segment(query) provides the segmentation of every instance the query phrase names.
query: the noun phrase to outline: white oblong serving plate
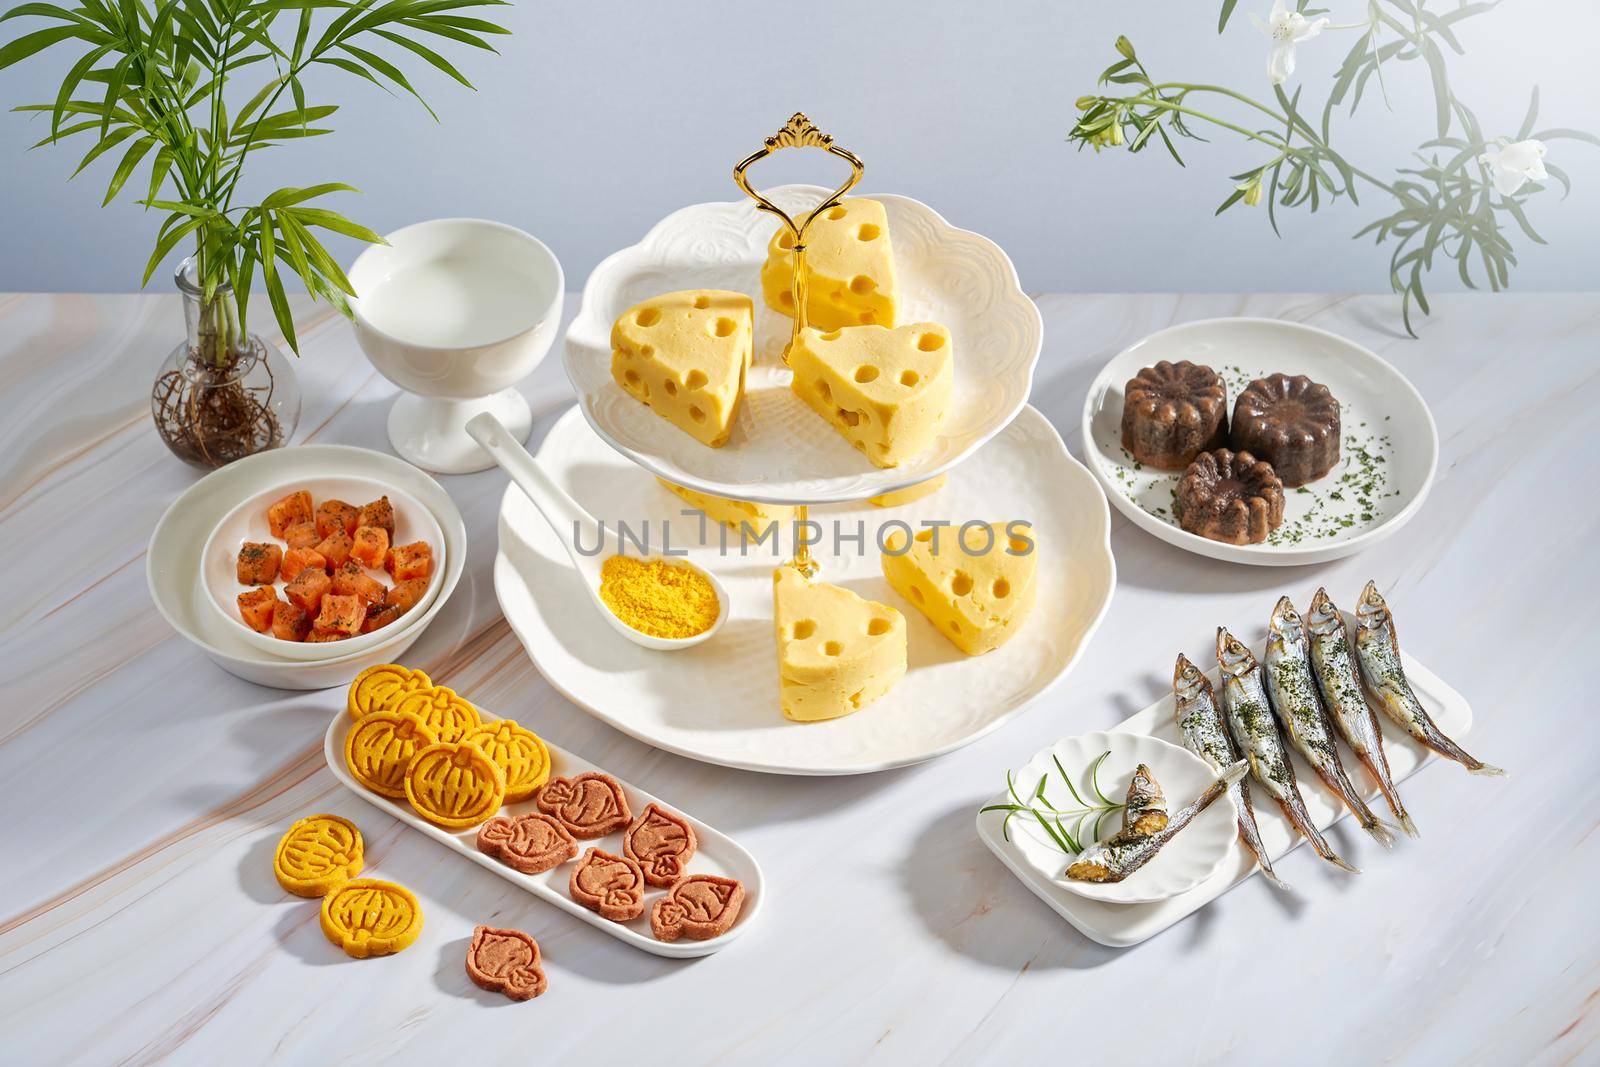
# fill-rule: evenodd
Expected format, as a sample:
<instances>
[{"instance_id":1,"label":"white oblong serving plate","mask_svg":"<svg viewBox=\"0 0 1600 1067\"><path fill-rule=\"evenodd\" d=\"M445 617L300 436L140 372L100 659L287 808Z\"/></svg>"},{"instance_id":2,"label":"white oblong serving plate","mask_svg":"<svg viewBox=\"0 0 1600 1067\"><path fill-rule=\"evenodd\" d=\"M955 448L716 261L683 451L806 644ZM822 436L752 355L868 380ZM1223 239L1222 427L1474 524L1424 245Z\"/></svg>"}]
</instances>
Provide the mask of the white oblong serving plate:
<instances>
[{"instance_id":1,"label":"white oblong serving plate","mask_svg":"<svg viewBox=\"0 0 1600 1067\"><path fill-rule=\"evenodd\" d=\"M1136 904L1112 904L1075 894L1038 872L1001 833L1001 812L978 812L977 836L1009 870L1046 904L1087 937L1108 947L1129 947L1157 935L1259 871L1253 856L1237 847L1217 871L1194 888L1161 901ZM1444 733L1458 740L1468 734L1473 723L1472 709L1463 696L1402 650L1404 670L1416 694ZM1252 804L1263 843L1273 863L1305 842L1274 803L1265 801L1260 788L1252 790ZM1115 726L1112 732L1148 735L1179 746L1183 743L1175 722L1175 699L1169 694ZM1317 778L1297 753L1293 753L1301 795L1315 825L1322 831L1349 814ZM1385 749L1393 779L1398 783L1414 774L1425 762L1438 758L1384 718ZM1388 809L1368 775L1343 748L1347 769L1376 814L1388 821ZM1374 857L1374 862L1407 863L1403 848ZM1219 672L1214 668L1206 673L1217 686ZM1252 648L1258 658L1263 654L1264 640ZM1004 802L1003 792L989 803ZM1428 831L1426 820L1421 820L1421 833ZM1418 806L1407 804L1414 817Z\"/></svg>"},{"instance_id":2,"label":"white oblong serving plate","mask_svg":"<svg viewBox=\"0 0 1600 1067\"><path fill-rule=\"evenodd\" d=\"M1401 373L1368 349L1328 331L1293 322L1255 318L1221 318L1181 324L1156 332L1123 350L1104 367L1088 390L1081 424L1087 462L1114 506L1136 525L1173 545L1210 558L1257 565L1293 565L1328 562L1367 548L1394 533L1418 512L1433 482L1440 450L1434 419L1419 393ZM1341 460L1332 473L1303 488L1285 490L1285 521L1266 543L1238 546L1217 542L1181 529L1172 511L1172 494L1182 473L1141 469L1120 445L1124 386L1142 368L1163 360L1185 360L1214 367L1227 381L1229 417L1240 385L1268 373L1303 374L1328 387L1341 404ZM1385 483L1376 493L1361 492L1377 470Z\"/></svg>"},{"instance_id":3,"label":"white oblong serving plate","mask_svg":"<svg viewBox=\"0 0 1600 1067\"><path fill-rule=\"evenodd\" d=\"M748 200L687 206L657 223L640 243L615 253L598 265L585 284L582 305L567 334L563 359L584 416L606 443L654 474L707 493L769 503L818 503L860 500L922 482L956 465L1005 427L1026 403L1044 335L1040 313L1021 288L1014 267L999 246L979 235L952 226L928 206L906 196L866 194L886 207L894 250L901 322L938 321L950 328L954 346L955 386L940 435L927 451L895 469L877 469L792 393L780 353L791 337L792 321L763 305L758 277L771 234L781 223ZM622 391L610 376L612 324L627 308L655 294L693 288L714 288L751 294L755 306L755 365L747 379L746 398L729 442L717 450L701 444ZM793 184L766 194L791 214L819 204L830 190Z\"/></svg>"},{"instance_id":4,"label":"white oblong serving plate","mask_svg":"<svg viewBox=\"0 0 1600 1067\"><path fill-rule=\"evenodd\" d=\"M1063 872L1078 856L1064 854L1035 819L1023 813L1008 820L1009 842L1033 872L1061 889L1087 899L1122 904L1159 901L1190 890L1215 874L1238 847L1237 809L1231 797L1225 794L1170 839L1154 858L1121 882L1095 883L1068 880ZM1147 764L1165 794L1169 814L1190 803L1215 781L1216 775L1207 763L1181 746L1146 735L1101 731L1064 738L1042 750L1013 774L1016 791L1027 800L1043 779L1046 800L1061 811L1080 807L1063 783L1056 762L1073 778L1073 786L1082 798L1093 801L1088 771L1095 760L1106 754L1095 778L1107 797L1122 803L1137 765ZM1120 815L1112 815L1103 824L1100 839L1110 836L1122 826ZM1093 839L1090 819L1079 839L1086 847ZM1063 825L1073 833L1076 820L1068 818Z\"/></svg>"},{"instance_id":5,"label":"white oblong serving plate","mask_svg":"<svg viewBox=\"0 0 1600 1067\"><path fill-rule=\"evenodd\" d=\"M464 570L467 532L458 509L441 486L422 471L391 455L357 447L337 445L302 445L272 450L232 463L201 478L168 507L152 533L146 556L147 585L156 608L169 625L221 668L252 683L283 689L314 690L349 683L363 668L397 659L423 633L449 599ZM196 579L196 566L208 538L226 513L259 486L334 473L373 479L403 489L425 505L440 525L448 558L439 572L438 593L430 606L410 625L399 629L387 643L330 660L298 661L262 654L216 617L207 592Z\"/></svg>"},{"instance_id":6,"label":"white oblong serving plate","mask_svg":"<svg viewBox=\"0 0 1600 1067\"><path fill-rule=\"evenodd\" d=\"M671 520L672 548L720 577L731 599L729 619L718 636L694 648L666 653L641 649L616 633L597 614L570 607L583 593L561 541L517 488L509 486L502 505L494 584L503 612L533 661L553 687L601 720L653 746L705 762L771 773L822 775L879 771L941 756L996 729L1061 680L1077 662L1109 606L1116 578L1109 542L1110 516L1103 494L1043 415L1027 407L1005 430L952 472L945 488L909 505L881 510L865 503L812 509L812 519L826 524L837 518L848 535L863 530L863 550L819 548L820 578L900 609L908 623L909 672L885 697L856 713L826 722L792 723L779 711L771 571L791 555L788 531L741 556L736 536L723 555L718 525L707 522L704 539L690 506L600 441L575 410L564 414L546 437L537 458L551 476L596 518L627 521L636 533L647 519L659 538L662 520ZM1007 644L982 657L965 656L882 578L875 532L888 521L1031 519L1041 555L1034 613Z\"/></svg>"},{"instance_id":7,"label":"white oblong serving plate","mask_svg":"<svg viewBox=\"0 0 1600 1067\"><path fill-rule=\"evenodd\" d=\"M710 874L739 879L745 888L745 901L732 927L723 935L703 941L685 940L661 942L650 933L650 908L667 890L648 889L643 914L627 923L615 923L571 900L567 887L576 859L537 875L525 875L476 848L477 828L453 832L433 825L407 805L364 789L350 773L343 756L346 736L355 721L341 705L325 735L325 757L331 771L341 783L369 803L455 852L571 915L640 950L670 958L688 958L713 954L740 936L755 919L764 898L763 873L753 856L729 837L678 808L618 778L635 817L652 802L680 815L693 825L698 843L687 874ZM552 757L552 776L570 776L586 772L609 773L541 737ZM621 831L602 838L579 841L579 860L586 849L595 846L616 855L622 855ZM532 799L503 806L498 814L513 816L537 809ZM478 708L484 722L498 721L498 717Z\"/></svg>"},{"instance_id":8,"label":"white oblong serving plate","mask_svg":"<svg viewBox=\"0 0 1600 1067\"><path fill-rule=\"evenodd\" d=\"M438 578L447 564L447 549L441 528L429 509L403 490L367 477L324 476L298 479L263 489L240 502L218 523L203 549L199 567L200 581L222 624L235 628L242 638L262 653L296 660L321 661L361 653L386 643L391 636L380 630L334 642L307 643L283 640L252 630L239 615L236 597L252 587L238 583L235 563L239 546L246 541L272 543L286 550L284 543L272 535L266 516L268 506L300 488L310 492L316 505L333 498L358 506L388 495L396 518L393 545L425 540L434 550L434 569L422 600L391 626L402 628L422 617L438 593ZM281 578L273 584L280 596L286 583Z\"/></svg>"}]
</instances>

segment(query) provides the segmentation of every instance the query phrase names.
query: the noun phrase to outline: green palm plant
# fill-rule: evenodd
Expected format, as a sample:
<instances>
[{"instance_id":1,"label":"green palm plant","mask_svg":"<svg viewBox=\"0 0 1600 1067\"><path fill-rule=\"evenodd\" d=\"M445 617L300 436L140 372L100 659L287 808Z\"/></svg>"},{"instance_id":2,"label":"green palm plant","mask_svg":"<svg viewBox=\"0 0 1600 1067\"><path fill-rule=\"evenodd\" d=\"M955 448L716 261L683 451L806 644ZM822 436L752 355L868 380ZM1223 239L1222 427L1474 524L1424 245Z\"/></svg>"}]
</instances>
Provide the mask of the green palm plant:
<instances>
[{"instance_id":1,"label":"green palm plant","mask_svg":"<svg viewBox=\"0 0 1600 1067\"><path fill-rule=\"evenodd\" d=\"M426 42L446 41L494 52L487 38L509 30L461 12L507 0L80 0L75 7L28 1L5 11L0 22L26 17L49 24L0 44L0 70L47 50L78 49L53 102L21 105L13 110L48 114L50 131L34 148L85 135L93 141L74 174L120 149L102 204L110 204L145 165L141 205L166 213L140 283L147 283L161 262L185 241L192 242L201 311L199 359L216 367L226 363L246 326L249 294L258 272L284 339L299 352L284 284L286 272L299 278L313 297L328 300L347 314L351 283L316 234L327 231L378 244L380 236L319 203L324 196L354 189L337 182L279 189L253 203L240 203L240 177L253 153L325 133L338 105L308 103L303 78L315 68L334 68L424 102L394 58L416 57L470 89L469 80ZM260 71L263 84L230 111L228 89Z\"/></svg>"}]
</instances>

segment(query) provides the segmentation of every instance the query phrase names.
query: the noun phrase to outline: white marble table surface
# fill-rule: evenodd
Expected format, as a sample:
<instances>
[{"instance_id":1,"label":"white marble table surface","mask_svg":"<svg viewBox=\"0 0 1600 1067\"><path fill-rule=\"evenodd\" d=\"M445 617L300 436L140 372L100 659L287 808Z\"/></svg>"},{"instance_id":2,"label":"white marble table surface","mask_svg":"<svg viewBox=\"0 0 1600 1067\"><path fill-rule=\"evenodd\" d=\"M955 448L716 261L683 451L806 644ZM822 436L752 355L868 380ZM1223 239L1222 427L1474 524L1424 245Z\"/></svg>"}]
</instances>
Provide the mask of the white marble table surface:
<instances>
[{"instance_id":1,"label":"white marble table surface","mask_svg":"<svg viewBox=\"0 0 1600 1067\"><path fill-rule=\"evenodd\" d=\"M1437 483L1423 513L1391 541L1340 564L1283 571L1214 563L1159 542L1115 516L1113 540L1121 582L1106 622L1073 677L1003 730L926 766L848 779L783 778L719 769L655 751L591 719L545 684L498 613L491 578L502 474L441 478L465 514L471 542L464 581L408 661L737 835L765 865L770 895L761 921L725 952L697 962L659 960L603 936L395 823L338 787L322 761L322 733L342 691L300 694L257 688L220 671L165 625L146 596L143 549L159 513L198 476L166 453L149 423L147 388L180 323L173 297L0 295L0 534L6 575L0 633L0 1062L37 1063L762 1063L1101 1062L1593 1062L1600 1053L1600 926L1592 903L1600 872L1600 633L1594 544L1600 535L1600 297L1579 295L1438 296L1421 341L1403 339L1388 296L1042 296L1047 346L1033 398L1077 451L1082 394L1099 366L1129 341L1174 322L1221 315L1273 315L1326 327L1368 345L1401 367L1433 406L1443 447ZM1174 649L1207 647L1217 621L1263 617L1279 590L1355 589L1370 575L1392 590L1409 648L1475 705L1471 751L1513 770L1510 781L1484 781L1437 762L1404 787L1423 836L1387 856L1343 823L1335 838L1367 871L1342 877L1299 849L1280 866L1299 892L1284 898L1255 878L1165 934L1129 951L1106 950L1077 934L1012 878L975 839L973 813L1011 767L1059 735L1110 726L1162 693ZM270 875L271 846L292 818L322 809L358 818L368 840L369 870L411 886L424 901L428 925L416 946L387 960L349 961L321 936L314 905L282 894ZM301 302L305 411L296 440L382 447L392 387L367 366L343 321ZM544 946L550 992L518 1006L471 987L461 965L465 938L480 921L525 928ZM571 399L555 358L526 383L540 437Z\"/></svg>"}]
</instances>

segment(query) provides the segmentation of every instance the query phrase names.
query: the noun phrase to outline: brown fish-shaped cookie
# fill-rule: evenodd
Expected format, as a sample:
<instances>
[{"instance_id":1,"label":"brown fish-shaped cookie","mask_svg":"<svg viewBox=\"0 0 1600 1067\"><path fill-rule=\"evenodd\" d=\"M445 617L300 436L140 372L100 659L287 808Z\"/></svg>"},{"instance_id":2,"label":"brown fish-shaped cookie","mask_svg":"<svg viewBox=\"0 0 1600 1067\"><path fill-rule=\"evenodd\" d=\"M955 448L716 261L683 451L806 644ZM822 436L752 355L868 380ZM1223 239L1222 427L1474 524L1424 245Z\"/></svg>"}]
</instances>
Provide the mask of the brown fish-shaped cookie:
<instances>
[{"instance_id":1,"label":"brown fish-shaped cookie","mask_svg":"<svg viewBox=\"0 0 1600 1067\"><path fill-rule=\"evenodd\" d=\"M576 839L600 838L627 827L633 819L621 784L614 778L603 773L586 772L570 778L555 777L542 787L536 799L537 809L558 819Z\"/></svg>"},{"instance_id":2,"label":"brown fish-shaped cookie","mask_svg":"<svg viewBox=\"0 0 1600 1067\"><path fill-rule=\"evenodd\" d=\"M596 848L589 848L570 876L569 892L572 899L612 921L627 922L643 912L645 883L643 874L638 864L630 858L613 855Z\"/></svg>"},{"instance_id":3,"label":"brown fish-shaped cookie","mask_svg":"<svg viewBox=\"0 0 1600 1067\"><path fill-rule=\"evenodd\" d=\"M694 940L708 940L726 933L736 921L744 900L744 888L738 880L709 875L693 875L678 881L669 892L655 902L651 915L652 932L657 939L664 942L672 942L684 937Z\"/></svg>"},{"instance_id":4,"label":"brown fish-shaped cookie","mask_svg":"<svg viewBox=\"0 0 1600 1067\"><path fill-rule=\"evenodd\" d=\"M476 841L480 851L525 874L538 874L552 869L576 857L578 853L576 841L561 822L550 815L529 811L514 818L499 815L480 826Z\"/></svg>"},{"instance_id":5,"label":"brown fish-shaped cookie","mask_svg":"<svg viewBox=\"0 0 1600 1067\"><path fill-rule=\"evenodd\" d=\"M465 962L466 971L473 982L487 991L502 993L512 1000L529 1000L542 994L547 989L547 979L542 969L540 949L534 939L521 931L495 928L480 925L475 928Z\"/></svg>"},{"instance_id":6,"label":"brown fish-shaped cookie","mask_svg":"<svg viewBox=\"0 0 1600 1067\"><path fill-rule=\"evenodd\" d=\"M697 837L691 825L682 817L652 803L633 822L624 835L624 854L639 863L648 884L658 887L670 886L682 876L689 860L697 850Z\"/></svg>"}]
</instances>

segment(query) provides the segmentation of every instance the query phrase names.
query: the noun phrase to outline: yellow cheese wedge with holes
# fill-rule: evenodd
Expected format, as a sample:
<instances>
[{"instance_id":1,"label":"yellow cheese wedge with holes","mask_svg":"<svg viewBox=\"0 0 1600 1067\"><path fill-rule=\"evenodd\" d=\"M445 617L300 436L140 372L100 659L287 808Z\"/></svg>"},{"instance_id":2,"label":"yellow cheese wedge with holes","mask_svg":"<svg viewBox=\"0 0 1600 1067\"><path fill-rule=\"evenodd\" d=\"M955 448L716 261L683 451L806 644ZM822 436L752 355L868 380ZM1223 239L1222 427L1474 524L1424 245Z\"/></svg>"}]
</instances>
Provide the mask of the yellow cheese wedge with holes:
<instances>
[{"instance_id":1,"label":"yellow cheese wedge with holes","mask_svg":"<svg viewBox=\"0 0 1600 1067\"><path fill-rule=\"evenodd\" d=\"M950 332L941 324L921 322L890 329L876 326L851 327L828 332L807 328L790 347L787 358L793 373L793 391L878 467L891 468L927 449L935 440L951 397L954 375Z\"/></svg>"},{"instance_id":2,"label":"yellow cheese wedge with holes","mask_svg":"<svg viewBox=\"0 0 1600 1067\"><path fill-rule=\"evenodd\" d=\"M871 504L880 508L887 508L905 505L927 497L941 489L948 481L948 474L940 474L935 477L900 490L875 496L868 498Z\"/></svg>"},{"instance_id":3,"label":"yellow cheese wedge with holes","mask_svg":"<svg viewBox=\"0 0 1600 1067\"><path fill-rule=\"evenodd\" d=\"M845 588L805 579L795 568L785 565L774 571L774 615L778 654L781 708L785 716L795 721L815 721L835 718L856 712L888 692L905 673L907 660L906 618L895 608L866 600Z\"/></svg>"},{"instance_id":4,"label":"yellow cheese wedge with holes","mask_svg":"<svg viewBox=\"0 0 1600 1067\"><path fill-rule=\"evenodd\" d=\"M960 525L920 530L909 542L909 550L897 555L908 543L904 531L891 531L881 558L882 571L894 589L912 603L948 639L969 655L985 654L1009 640L1027 619L1035 600L1037 547L1031 527L994 522L985 528L972 527L963 532Z\"/></svg>"},{"instance_id":5,"label":"yellow cheese wedge with holes","mask_svg":"<svg viewBox=\"0 0 1600 1067\"><path fill-rule=\"evenodd\" d=\"M612 377L625 391L704 444L718 448L728 440L744 394L746 376L752 361L753 304L745 294L715 290L692 290L664 294L635 305L617 319L612 332Z\"/></svg>"},{"instance_id":6,"label":"yellow cheese wedge with holes","mask_svg":"<svg viewBox=\"0 0 1600 1067\"><path fill-rule=\"evenodd\" d=\"M895 273L886 211L880 202L857 198L842 201L822 214L806 231L807 299L807 324L829 330L851 325L873 324L890 327L896 324ZM769 242L768 254L761 275L763 297L769 307L793 318L793 235L782 224Z\"/></svg>"},{"instance_id":7,"label":"yellow cheese wedge with holes","mask_svg":"<svg viewBox=\"0 0 1600 1067\"><path fill-rule=\"evenodd\" d=\"M743 524L749 524L754 534L760 535L770 523L787 524L792 517L794 510L791 506L754 503L703 493L657 478L662 486L705 514L713 521L721 523L738 533Z\"/></svg>"}]
</instances>

